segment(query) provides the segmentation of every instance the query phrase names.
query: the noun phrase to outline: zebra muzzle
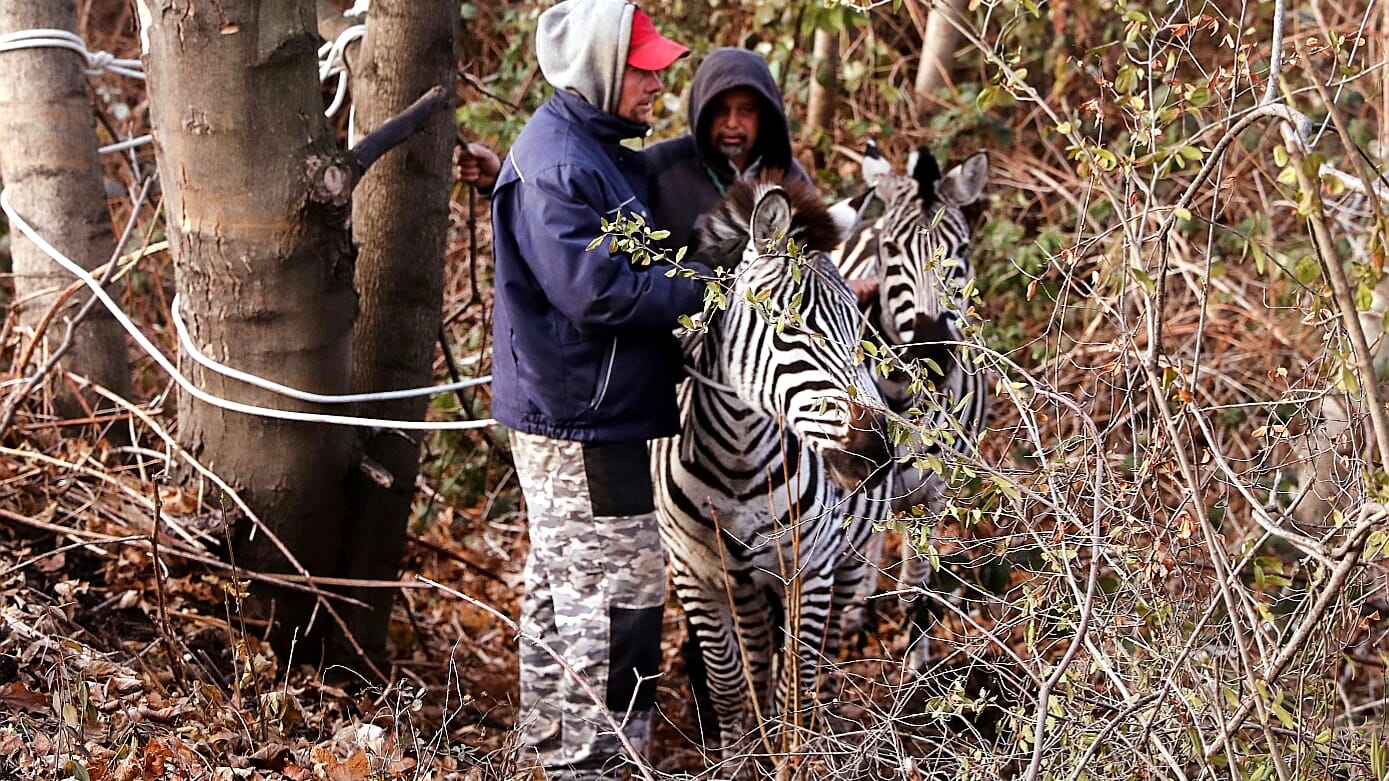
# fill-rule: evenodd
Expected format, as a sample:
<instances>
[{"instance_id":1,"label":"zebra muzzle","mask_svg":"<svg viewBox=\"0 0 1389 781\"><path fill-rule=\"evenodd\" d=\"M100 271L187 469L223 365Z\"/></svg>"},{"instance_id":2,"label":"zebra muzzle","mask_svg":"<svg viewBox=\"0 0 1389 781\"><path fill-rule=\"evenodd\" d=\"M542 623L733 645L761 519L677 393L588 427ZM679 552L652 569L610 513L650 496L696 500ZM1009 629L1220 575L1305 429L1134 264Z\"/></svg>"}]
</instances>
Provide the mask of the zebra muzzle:
<instances>
[{"instance_id":1,"label":"zebra muzzle","mask_svg":"<svg viewBox=\"0 0 1389 781\"><path fill-rule=\"evenodd\" d=\"M862 489L871 489L877 486L888 473L893 454L888 442L886 420L883 414L856 402L849 402L849 430L838 442L836 447L825 452L825 460L830 478L843 489L850 492Z\"/></svg>"}]
</instances>

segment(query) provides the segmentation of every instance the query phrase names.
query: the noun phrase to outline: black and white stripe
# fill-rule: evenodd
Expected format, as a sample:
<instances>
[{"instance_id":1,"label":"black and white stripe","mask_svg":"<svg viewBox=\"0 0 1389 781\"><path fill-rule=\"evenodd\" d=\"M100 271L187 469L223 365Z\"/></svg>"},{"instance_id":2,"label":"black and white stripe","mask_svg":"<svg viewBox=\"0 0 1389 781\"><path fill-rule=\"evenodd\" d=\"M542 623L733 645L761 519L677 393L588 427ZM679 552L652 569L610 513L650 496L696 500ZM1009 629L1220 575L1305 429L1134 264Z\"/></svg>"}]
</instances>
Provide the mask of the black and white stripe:
<instances>
[{"instance_id":1,"label":"black and white stripe","mask_svg":"<svg viewBox=\"0 0 1389 781\"><path fill-rule=\"evenodd\" d=\"M699 645L723 747L732 747L750 726L748 704L754 697L764 718L786 711L789 696L814 690L821 659L836 656L846 603L866 590L861 580L870 574L861 557L872 528L865 518L884 518L891 486L891 452L884 438L883 401L858 352L862 318L847 287L825 252L838 242L838 231L812 190L781 181L774 172L759 182L739 182L705 223L699 244L733 272L729 307L712 315L704 331L687 339L686 351L692 377L680 390L682 435L653 446L653 469L663 540L671 563L674 585ZM792 257L788 240L807 253L803 262Z\"/></svg>"},{"instance_id":2,"label":"black and white stripe","mask_svg":"<svg viewBox=\"0 0 1389 781\"><path fill-rule=\"evenodd\" d=\"M944 479L925 464L932 455L944 462L974 454L987 416L987 373L970 359L961 323L976 279L969 255L970 227L963 209L981 198L988 181L987 153L979 152L943 175L931 151L921 148L910 155L906 174L896 173L871 142L862 165L869 192L831 208L848 237L833 259L846 279L870 279L878 283L878 297L865 307L865 314L901 367L884 376L877 373L879 389L890 409L904 420L912 436L898 448L892 509L901 512L920 504L938 514L944 499ZM931 575L925 557L904 545L905 566L900 577L907 586L924 586ZM925 666L927 644L923 641L913 646L913 667ZM874 536L875 549L882 538Z\"/></svg>"}]
</instances>

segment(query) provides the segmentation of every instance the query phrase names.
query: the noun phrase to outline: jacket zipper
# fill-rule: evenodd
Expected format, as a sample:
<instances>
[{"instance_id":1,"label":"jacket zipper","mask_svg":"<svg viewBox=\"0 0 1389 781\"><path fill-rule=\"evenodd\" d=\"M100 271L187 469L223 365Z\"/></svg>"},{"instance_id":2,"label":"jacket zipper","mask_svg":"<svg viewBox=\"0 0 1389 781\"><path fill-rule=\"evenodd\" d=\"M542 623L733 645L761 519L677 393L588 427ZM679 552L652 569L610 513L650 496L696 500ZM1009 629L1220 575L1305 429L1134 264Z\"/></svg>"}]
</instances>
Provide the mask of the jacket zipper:
<instances>
[{"instance_id":1,"label":"jacket zipper","mask_svg":"<svg viewBox=\"0 0 1389 781\"><path fill-rule=\"evenodd\" d=\"M614 338L609 349L607 364L595 398L588 408L591 410L597 410L602 403L604 399L609 386L616 355L617 339Z\"/></svg>"}]
</instances>

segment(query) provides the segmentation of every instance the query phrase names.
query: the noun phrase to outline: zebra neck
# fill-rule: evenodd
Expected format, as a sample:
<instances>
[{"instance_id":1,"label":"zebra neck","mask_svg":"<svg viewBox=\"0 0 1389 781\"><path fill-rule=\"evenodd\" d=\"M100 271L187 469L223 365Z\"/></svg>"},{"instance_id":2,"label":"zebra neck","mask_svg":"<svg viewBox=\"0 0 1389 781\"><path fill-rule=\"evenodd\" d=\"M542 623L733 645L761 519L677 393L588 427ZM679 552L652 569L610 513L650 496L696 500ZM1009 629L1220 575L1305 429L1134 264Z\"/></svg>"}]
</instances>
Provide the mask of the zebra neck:
<instances>
[{"instance_id":1,"label":"zebra neck","mask_svg":"<svg viewBox=\"0 0 1389 781\"><path fill-rule=\"evenodd\" d=\"M700 474L707 481L754 494L767 484L769 472L774 483L800 482L805 468L805 446L789 429L741 402L733 395L699 386L696 382L682 432L681 460L693 472Z\"/></svg>"}]
</instances>

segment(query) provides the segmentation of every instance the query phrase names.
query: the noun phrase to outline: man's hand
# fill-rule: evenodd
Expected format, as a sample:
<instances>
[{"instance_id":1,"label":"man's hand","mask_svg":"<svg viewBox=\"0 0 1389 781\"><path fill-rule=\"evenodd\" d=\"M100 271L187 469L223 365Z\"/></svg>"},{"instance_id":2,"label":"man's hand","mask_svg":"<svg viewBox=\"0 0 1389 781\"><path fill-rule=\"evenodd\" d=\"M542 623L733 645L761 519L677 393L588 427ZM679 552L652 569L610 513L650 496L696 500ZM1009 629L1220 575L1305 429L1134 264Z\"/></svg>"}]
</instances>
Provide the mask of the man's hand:
<instances>
[{"instance_id":1,"label":"man's hand","mask_svg":"<svg viewBox=\"0 0 1389 781\"><path fill-rule=\"evenodd\" d=\"M457 160L458 176L460 181L473 186L485 192L494 186L500 171L501 163L495 152L483 144L471 143L458 149Z\"/></svg>"},{"instance_id":2,"label":"man's hand","mask_svg":"<svg viewBox=\"0 0 1389 781\"><path fill-rule=\"evenodd\" d=\"M863 306L871 302L873 298L878 292L878 285L877 281L862 279L845 280L853 293L859 306Z\"/></svg>"}]
</instances>

